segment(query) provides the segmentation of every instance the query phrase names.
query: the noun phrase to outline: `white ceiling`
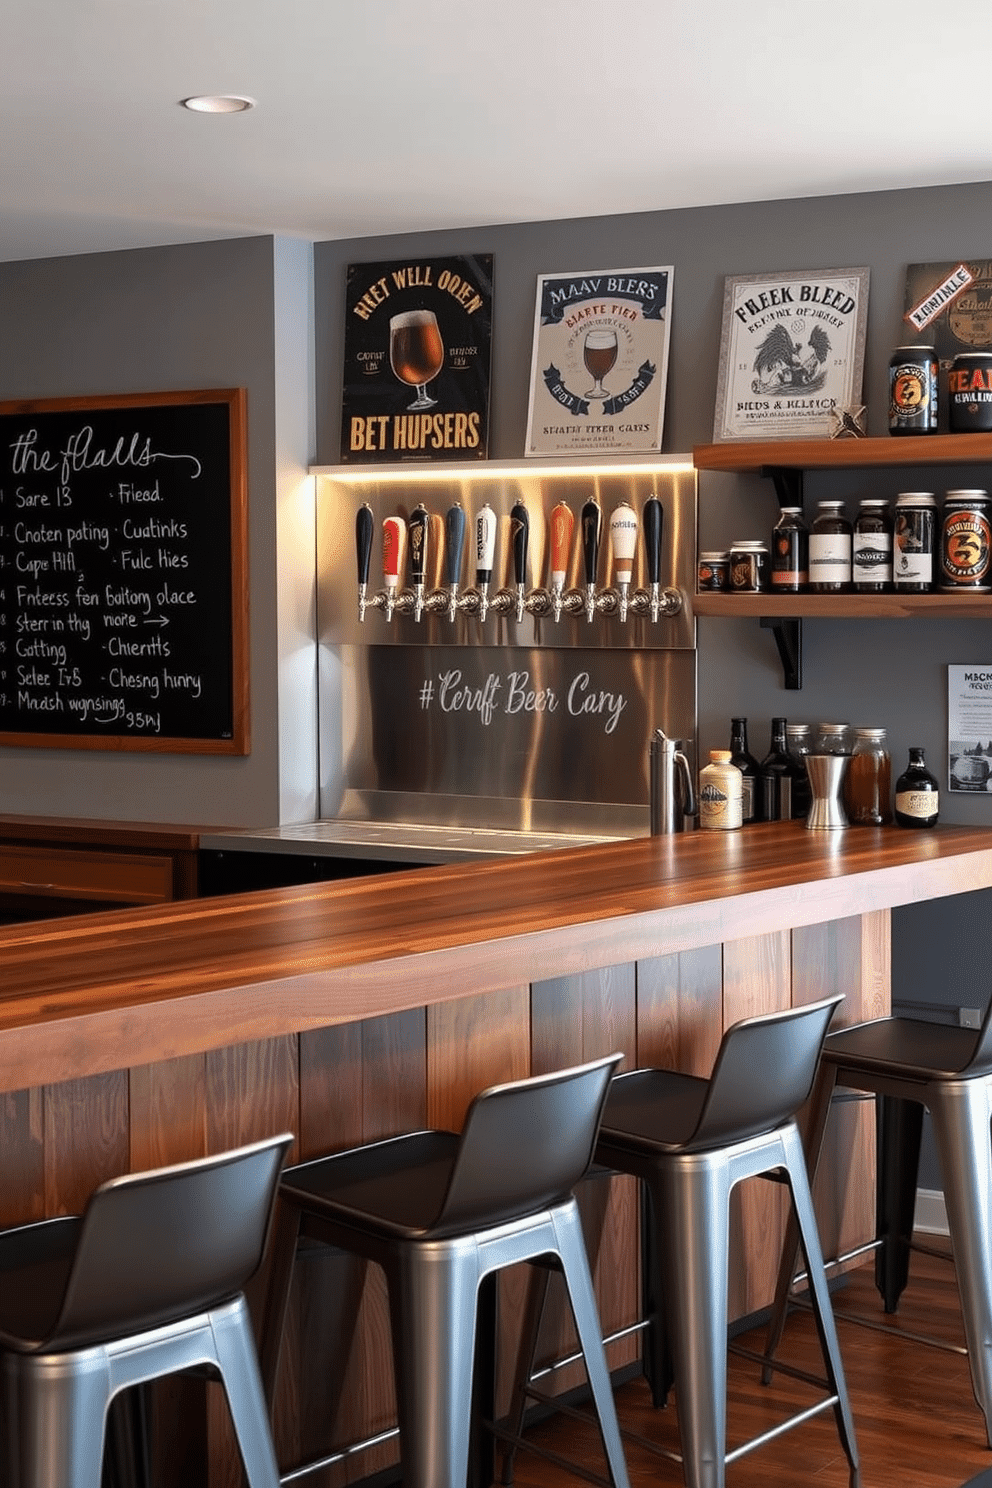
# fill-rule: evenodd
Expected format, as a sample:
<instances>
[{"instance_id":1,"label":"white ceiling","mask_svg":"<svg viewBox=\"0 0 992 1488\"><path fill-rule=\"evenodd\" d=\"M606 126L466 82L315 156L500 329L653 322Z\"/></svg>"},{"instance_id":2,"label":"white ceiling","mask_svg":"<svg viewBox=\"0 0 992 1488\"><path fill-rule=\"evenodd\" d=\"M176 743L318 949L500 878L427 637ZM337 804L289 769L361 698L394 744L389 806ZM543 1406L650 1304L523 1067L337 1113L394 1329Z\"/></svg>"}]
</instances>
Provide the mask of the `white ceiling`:
<instances>
[{"instance_id":1,"label":"white ceiling","mask_svg":"<svg viewBox=\"0 0 992 1488\"><path fill-rule=\"evenodd\" d=\"M711 0L447 0L0 0L0 260L270 232L321 239L875 189L992 179L988 94L992 70L989 0L948 9L929 0ZM255 97L258 107L239 116L199 116L176 106L182 96L233 91Z\"/></svg>"}]
</instances>

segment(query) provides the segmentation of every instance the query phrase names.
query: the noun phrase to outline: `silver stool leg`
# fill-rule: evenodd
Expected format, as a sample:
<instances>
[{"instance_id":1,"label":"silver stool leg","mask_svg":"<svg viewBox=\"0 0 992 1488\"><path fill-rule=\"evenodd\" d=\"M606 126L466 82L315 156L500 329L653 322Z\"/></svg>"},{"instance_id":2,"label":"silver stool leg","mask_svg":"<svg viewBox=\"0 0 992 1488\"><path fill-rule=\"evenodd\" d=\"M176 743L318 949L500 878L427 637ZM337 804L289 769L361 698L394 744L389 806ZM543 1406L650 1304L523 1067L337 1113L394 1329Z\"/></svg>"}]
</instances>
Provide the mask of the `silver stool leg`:
<instances>
[{"instance_id":1,"label":"silver stool leg","mask_svg":"<svg viewBox=\"0 0 992 1488\"><path fill-rule=\"evenodd\" d=\"M401 1275L388 1274L404 1488L465 1488L469 1463L477 1301L481 1278L475 1238L407 1245L396 1263Z\"/></svg>"},{"instance_id":2,"label":"silver stool leg","mask_svg":"<svg viewBox=\"0 0 992 1488\"><path fill-rule=\"evenodd\" d=\"M578 1209L574 1205L568 1211L561 1205L553 1213L554 1228L579 1341L583 1355L614 1488L629 1488L629 1481L602 1338L601 1325L595 1299Z\"/></svg>"},{"instance_id":3,"label":"silver stool leg","mask_svg":"<svg viewBox=\"0 0 992 1488\"><path fill-rule=\"evenodd\" d=\"M780 1132L799 1234L805 1256L813 1310L831 1393L838 1397L834 1410L839 1436L851 1469L851 1486L855 1488L859 1481L859 1462L854 1425L826 1277L821 1247L807 1174L806 1162L797 1129L792 1125Z\"/></svg>"},{"instance_id":4,"label":"silver stool leg","mask_svg":"<svg viewBox=\"0 0 992 1488\"><path fill-rule=\"evenodd\" d=\"M729 1175L726 1161L719 1152L669 1158L657 1167L651 1180L658 1214L665 1218L659 1227L666 1287L666 1311L672 1334L678 1414L686 1488L725 1488L729 1230Z\"/></svg>"},{"instance_id":5,"label":"silver stool leg","mask_svg":"<svg viewBox=\"0 0 992 1488\"><path fill-rule=\"evenodd\" d=\"M992 1445L992 1230L992 1143L990 1131L992 1081L984 1077L950 1083L931 1083L926 1093L941 1161L946 1206L974 1393L985 1418L988 1441Z\"/></svg>"},{"instance_id":6,"label":"silver stool leg","mask_svg":"<svg viewBox=\"0 0 992 1488\"><path fill-rule=\"evenodd\" d=\"M108 1363L102 1349L81 1354L39 1356L31 1358L8 1357L6 1363L8 1388L14 1392L16 1423L8 1449L10 1456L10 1488L100 1488L107 1412L111 1399Z\"/></svg>"},{"instance_id":7,"label":"silver stool leg","mask_svg":"<svg viewBox=\"0 0 992 1488\"><path fill-rule=\"evenodd\" d=\"M279 1488L279 1472L270 1435L266 1405L247 1306L242 1297L238 1310L211 1314L211 1326L220 1371L250 1488Z\"/></svg>"}]
</instances>

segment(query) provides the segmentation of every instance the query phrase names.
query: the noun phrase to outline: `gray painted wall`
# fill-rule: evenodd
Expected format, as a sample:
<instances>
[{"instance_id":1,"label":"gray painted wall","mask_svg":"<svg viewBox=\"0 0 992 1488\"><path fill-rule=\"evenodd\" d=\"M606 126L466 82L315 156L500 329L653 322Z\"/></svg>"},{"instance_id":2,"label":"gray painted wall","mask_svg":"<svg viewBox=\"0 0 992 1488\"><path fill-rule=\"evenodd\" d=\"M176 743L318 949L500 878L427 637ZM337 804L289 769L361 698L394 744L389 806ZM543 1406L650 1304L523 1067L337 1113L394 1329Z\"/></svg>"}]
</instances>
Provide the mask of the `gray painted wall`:
<instances>
[{"instance_id":1,"label":"gray painted wall","mask_svg":"<svg viewBox=\"0 0 992 1488\"><path fill-rule=\"evenodd\" d=\"M865 379L870 434L886 434L887 366L892 348L905 340L900 328L906 263L988 255L992 182L974 185L772 202L324 243L315 248L315 280L318 461L333 464L338 460L345 266L351 262L457 252L492 252L496 258L491 457L520 458L524 447L536 278L539 273L674 264L671 352L663 450L675 453L712 440L725 274L867 264L871 271ZM771 634L752 621L698 621L699 750L725 746L732 714L749 717L752 752L766 752L772 715L814 722L828 718L887 727L895 772L905 765L909 745L922 744L941 781L946 782L946 663L992 663L992 628L986 623L920 620L879 622L817 621L804 624L804 688L799 692L785 691ZM985 1007L989 993L988 959L976 957L953 963L948 975L938 975L940 948L973 933L976 914L988 924L992 899L984 892L930 905L915 930L913 910L900 911L895 923L894 994L899 1000ZM703 473L700 482L701 546L725 545L732 538L767 535L778 511L774 494L763 480ZM992 473L987 469L818 475L807 482L807 507L829 494L847 497L853 513L859 495L976 485L992 488ZM942 821L992 825L992 797L951 797L943 792ZM924 1154L923 1185L940 1185L932 1152ZM917 955L920 944L933 947L930 957Z\"/></svg>"},{"instance_id":2,"label":"gray painted wall","mask_svg":"<svg viewBox=\"0 0 992 1488\"><path fill-rule=\"evenodd\" d=\"M312 273L310 245L255 238L0 265L0 399L244 386L248 391L250 629L252 752L245 758L0 748L0 811L264 826L280 820L312 819L316 797L313 610L313 501L305 471L312 456Z\"/></svg>"}]
</instances>

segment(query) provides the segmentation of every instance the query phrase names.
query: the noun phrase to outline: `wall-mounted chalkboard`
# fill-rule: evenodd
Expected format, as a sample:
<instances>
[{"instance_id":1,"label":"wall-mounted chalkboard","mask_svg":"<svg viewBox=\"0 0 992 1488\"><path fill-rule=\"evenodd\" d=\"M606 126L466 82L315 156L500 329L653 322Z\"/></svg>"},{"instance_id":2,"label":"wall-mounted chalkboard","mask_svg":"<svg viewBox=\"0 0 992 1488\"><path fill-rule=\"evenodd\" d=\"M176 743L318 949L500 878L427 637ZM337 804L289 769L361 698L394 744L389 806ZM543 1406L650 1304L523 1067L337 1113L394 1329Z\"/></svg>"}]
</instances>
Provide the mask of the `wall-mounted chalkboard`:
<instances>
[{"instance_id":1,"label":"wall-mounted chalkboard","mask_svg":"<svg viewBox=\"0 0 992 1488\"><path fill-rule=\"evenodd\" d=\"M0 744L235 755L249 753L247 629L246 426L244 389L0 403Z\"/></svg>"}]
</instances>

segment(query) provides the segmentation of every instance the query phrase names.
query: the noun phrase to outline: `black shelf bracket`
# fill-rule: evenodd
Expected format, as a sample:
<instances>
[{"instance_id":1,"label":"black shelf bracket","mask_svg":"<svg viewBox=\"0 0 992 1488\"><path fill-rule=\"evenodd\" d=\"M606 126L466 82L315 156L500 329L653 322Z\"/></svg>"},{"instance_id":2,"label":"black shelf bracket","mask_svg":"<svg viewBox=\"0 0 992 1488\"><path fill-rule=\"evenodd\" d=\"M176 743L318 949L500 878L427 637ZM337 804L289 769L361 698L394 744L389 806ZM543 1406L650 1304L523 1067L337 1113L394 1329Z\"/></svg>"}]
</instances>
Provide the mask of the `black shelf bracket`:
<instances>
[{"instance_id":1,"label":"black shelf bracket","mask_svg":"<svg viewBox=\"0 0 992 1488\"><path fill-rule=\"evenodd\" d=\"M771 616L764 616L759 619L761 627L771 629L779 654L783 670L783 683L786 690L802 690L802 619Z\"/></svg>"},{"instance_id":2,"label":"black shelf bracket","mask_svg":"<svg viewBox=\"0 0 992 1488\"><path fill-rule=\"evenodd\" d=\"M772 466L761 466L760 471L761 476L772 479L780 507L804 507L804 470L799 468Z\"/></svg>"}]
</instances>

